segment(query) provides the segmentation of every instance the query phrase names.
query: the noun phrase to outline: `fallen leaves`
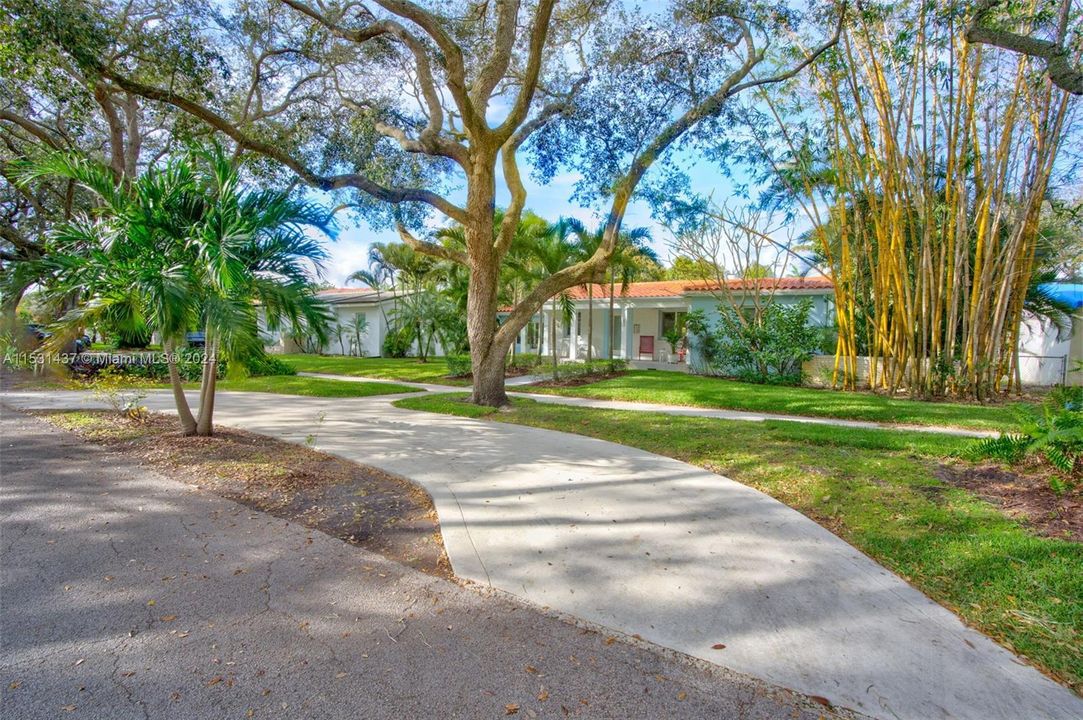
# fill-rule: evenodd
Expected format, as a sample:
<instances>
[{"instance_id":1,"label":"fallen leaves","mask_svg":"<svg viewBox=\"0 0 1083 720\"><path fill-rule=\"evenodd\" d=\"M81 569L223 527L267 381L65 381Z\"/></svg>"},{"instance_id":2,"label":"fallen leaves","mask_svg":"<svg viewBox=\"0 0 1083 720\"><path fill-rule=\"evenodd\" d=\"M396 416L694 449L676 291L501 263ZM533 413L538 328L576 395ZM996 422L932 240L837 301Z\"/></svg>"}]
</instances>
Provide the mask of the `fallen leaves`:
<instances>
[{"instance_id":1,"label":"fallen leaves","mask_svg":"<svg viewBox=\"0 0 1083 720\"><path fill-rule=\"evenodd\" d=\"M535 698L540 702L544 702L548 700L549 696L549 692L543 688L542 691Z\"/></svg>"},{"instance_id":2,"label":"fallen leaves","mask_svg":"<svg viewBox=\"0 0 1083 720\"><path fill-rule=\"evenodd\" d=\"M64 705L66 706L61 706L61 710L65 712L74 712L77 708L77 706L73 705Z\"/></svg>"},{"instance_id":3,"label":"fallen leaves","mask_svg":"<svg viewBox=\"0 0 1083 720\"><path fill-rule=\"evenodd\" d=\"M677 700L682 702L687 699L687 693L684 691L680 691L677 695Z\"/></svg>"},{"instance_id":4,"label":"fallen leaves","mask_svg":"<svg viewBox=\"0 0 1083 720\"><path fill-rule=\"evenodd\" d=\"M18 689L21 685L21 681L15 680L17 681L12 681L9 685L9 689L12 690Z\"/></svg>"},{"instance_id":5,"label":"fallen leaves","mask_svg":"<svg viewBox=\"0 0 1083 720\"><path fill-rule=\"evenodd\" d=\"M520 708L518 704L513 703L505 704L505 715L513 715L518 714Z\"/></svg>"},{"instance_id":6,"label":"fallen leaves","mask_svg":"<svg viewBox=\"0 0 1083 720\"><path fill-rule=\"evenodd\" d=\"M525 672L532 674L538 674L539 672L537 668L529 664L524 667Z\"/></svg>"},{"instance_id":7,"label":"fallen leaves","mask_svg":"<svg viewBox=\"0 0 1083 720\"><path fill-rule=\"evenodd\" d=\"M172 622L177 619L177 615L164 615L159 618L161 622L166 623Z\"/></svg>"},{"instance_id":8,"label":"fallen leaves","mask_svg":"<svg viewBox=\"0 0 1083 720\"><path fill-rule=\"evenodd\" d=\"M712 644L712 649L717 650L721 650L726 648L726 645L721 643L717 643L713 645Z\"/></svg>"}]
</instances>

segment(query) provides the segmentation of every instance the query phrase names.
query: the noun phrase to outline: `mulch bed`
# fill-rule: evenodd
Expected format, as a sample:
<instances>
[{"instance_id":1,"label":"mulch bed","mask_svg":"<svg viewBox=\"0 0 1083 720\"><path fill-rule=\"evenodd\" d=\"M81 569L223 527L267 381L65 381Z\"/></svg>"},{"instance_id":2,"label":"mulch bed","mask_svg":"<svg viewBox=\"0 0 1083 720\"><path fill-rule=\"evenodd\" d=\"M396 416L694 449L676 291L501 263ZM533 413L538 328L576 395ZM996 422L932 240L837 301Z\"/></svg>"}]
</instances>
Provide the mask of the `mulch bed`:
<instances>
[{"instance_id":1,"label":"mulch bed","mask_svg":"<svg viewBox=\"0 0 1083 720\"><path fill-rule=\"evenodd\" d=\"M213 437L186 437L180 434L175 417L152 413L144 421L134 420L109 412L37 412L41 417L84 438L130 456L164 474L242 504L320 531L424 572L443 577L453 576L445 551L435 507L426 491L405 479L305 447L240 430L218 427ZM93 414L94 424L85 423L86 415ZM70 422L77 414L84 422Z\"/></svg>"},{"instance_id":2,"label":"mulch bed","mask_svg":"<svg viewBox=\"0 0 1083 720\"><path fill-rule=\"evenodd\" d=\"M1051 489L1046 471L1036 467L1033 472L1018 473L993 465L971 466L967 465L941 464L935 473L941 481L967 490L1002 509L1005 513L1025 523L1032 531L1043 536L1083 542L1083 486L1058 495Z\"/></svg>"},{"instance_id":3,"label":"mulch bed","mask_svg":"<svg viewBox=\"0 0 1083 720\"><path fill-rule=\"evenodd\" d=\"M546 380L533 383L525 387L556 388L562 388L577 387L615 378L625 375L625 371L611 373L586 375L554 380Z\"/></svg>"}]
</instances>

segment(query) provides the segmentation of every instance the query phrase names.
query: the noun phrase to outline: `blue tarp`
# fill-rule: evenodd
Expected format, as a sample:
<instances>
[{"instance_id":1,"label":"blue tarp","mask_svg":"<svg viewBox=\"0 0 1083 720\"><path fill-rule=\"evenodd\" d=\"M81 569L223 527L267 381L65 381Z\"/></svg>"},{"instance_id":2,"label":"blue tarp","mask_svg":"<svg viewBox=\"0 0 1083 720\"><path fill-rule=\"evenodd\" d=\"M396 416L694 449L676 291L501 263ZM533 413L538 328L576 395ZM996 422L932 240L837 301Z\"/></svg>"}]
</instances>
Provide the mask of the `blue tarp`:
<instances>
[{"instance_id":1,"label":"blue tarp","mask_svg":"<svg viewBox=\"0 0 1083 720\"><path fill-rule=\"evenodd\" d=\"M1055 283L1046 283L1041 286L1045 291L1062 301L1070 304L1077 309L1083 306L1083 283L1053 282Z\"/></svg>"}]
</instances>

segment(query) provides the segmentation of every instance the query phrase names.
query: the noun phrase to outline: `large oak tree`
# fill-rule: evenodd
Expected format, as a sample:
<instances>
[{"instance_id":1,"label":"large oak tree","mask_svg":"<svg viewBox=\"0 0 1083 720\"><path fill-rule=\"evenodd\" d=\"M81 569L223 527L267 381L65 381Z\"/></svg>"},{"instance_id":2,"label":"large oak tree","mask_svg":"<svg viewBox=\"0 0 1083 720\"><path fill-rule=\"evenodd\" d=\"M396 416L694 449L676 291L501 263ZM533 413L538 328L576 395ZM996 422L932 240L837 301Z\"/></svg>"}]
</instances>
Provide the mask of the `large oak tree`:
<instances>
[{"instance_id":1,"label":"large oak tree","mask_svg":"<svg viewBox=\"0 0 1083 720\"><path fill-rule=\"evenodd\" d=\"M548 298L603 273L630 201L653 167L701 143L715 143L728 132L726 110L732 98L750 89L789 80L836 42L844 8L831 5L797 13L781 3L677 0L642 11L604 0L493 0L486 2L379 0L266 0L241 3L228 12L205 8L203 46L214 49L227 70L203 92L184 92L176 81L187 68L166 66L169 55L149 73L146 57L88 52L85 41L97 28L67 28L72 0L43 5L24 1L23 13L37 13L62 47L90 74L128 93L178 108L231 139L238 150L266 157L269 173L284 167L306 185L328 191L354 191L346 202L374 224L389 224L414 248L469 268L468 331L472 359L475 403L505 404L504 357L517 334ZM594 254L543 279L520 299L502 324L496 323L500 270L527 202L520 157L529 153L532 168L545 178L564 163L583 171L582 191L607 207L604 238ZM420 231L429 212L461 225L467 240L465 253L431 241ZM669 171L656 180L671 191L682 173ZM507 205L494 238L493 227L498 200ZM165 13L157 29L177 20ZM198 10L185 4L176 11L190 15Z\"/></svg>"}]
</instances>

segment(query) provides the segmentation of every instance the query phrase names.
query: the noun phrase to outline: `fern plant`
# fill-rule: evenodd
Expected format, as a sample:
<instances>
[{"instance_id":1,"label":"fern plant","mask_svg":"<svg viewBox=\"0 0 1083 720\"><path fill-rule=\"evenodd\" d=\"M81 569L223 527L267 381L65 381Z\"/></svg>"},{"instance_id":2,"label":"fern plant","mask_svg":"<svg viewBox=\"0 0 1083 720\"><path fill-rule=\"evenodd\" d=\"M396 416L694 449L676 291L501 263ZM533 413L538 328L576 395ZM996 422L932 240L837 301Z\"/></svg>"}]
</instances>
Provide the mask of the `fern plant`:
<instances>
[{"instance_id":1,"label":"fern plant","mask_svg":"<svg viewBox=\"0 0 1083 720\"><path fill-rule=\"evenodd\" d=\"M1050 485L1058 494L1073 486L1080 476L1083 463L1083 406L1080 402L1080 394L1073 389L1053 391L1038 409L1022 405L1019 410L1020 432L1002 434L998 437L981 440L972 446L969 453L972 458L989 458L1015 465L1029 456L1038 455L1063 476L1050 478Z\"/></svg>"}]
</instances>

